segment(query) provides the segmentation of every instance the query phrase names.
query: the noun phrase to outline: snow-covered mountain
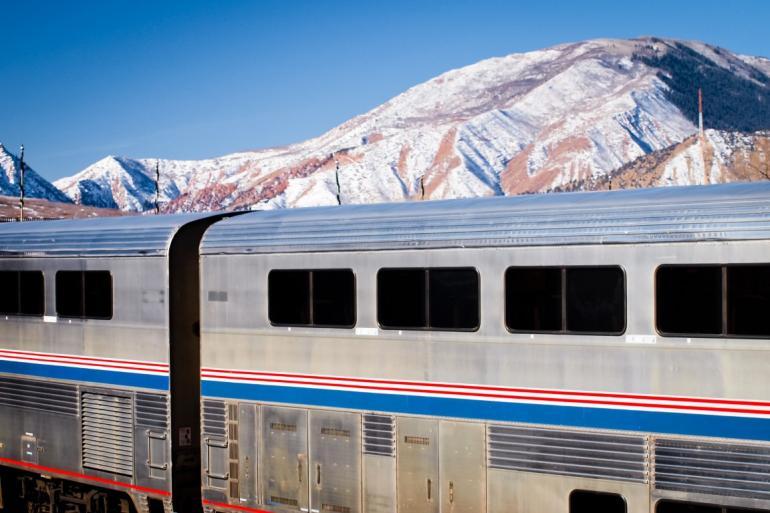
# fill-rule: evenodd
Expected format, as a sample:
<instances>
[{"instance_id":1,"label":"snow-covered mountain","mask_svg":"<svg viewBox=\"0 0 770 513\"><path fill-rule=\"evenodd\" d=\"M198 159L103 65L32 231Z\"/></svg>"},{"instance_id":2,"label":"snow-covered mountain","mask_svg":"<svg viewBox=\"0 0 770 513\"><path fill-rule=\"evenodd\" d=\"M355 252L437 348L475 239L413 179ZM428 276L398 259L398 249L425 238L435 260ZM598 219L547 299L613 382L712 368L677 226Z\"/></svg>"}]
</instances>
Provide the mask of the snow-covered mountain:
<instances>
[{"instance_id":1,"label":"snow-covered mountain","mask_svg":"<svg viewBox=\"0 0 770 513\"><path fill-rule=\"evenodd\" d=\"M5 196L19 196L20 192L20 162L17 156L8 151L0 142L0 195ZM25 163L25 196L28 197L45 199L56 202L73 203L70 198L38 174Z\"/></svg>"},{"instance_id":2,"label":"snow-covered mountain","mask_svg":"<svg viewBox=\"0 0 770 513\"><path fill-rule=\"evenodd\" d=\"M125 210L144 210L155 206L155 165L161 173L161 202L165 211L266 208L336 204L338 191L343 203L355 203L510 194L567 188L577 183L596 183L632 160L679 143L697 131L697 87L703 87L707 126L727 131L751 131L770 127L770 60L740 55L701 43L643 38L635 40L594 40L490 59L442 74L313 139L286 147L234 154L212 160L184 161L107 157L74 176L55 182L72 200L96 206L116 206ZM690 181L693 176L679 173L674 183ZM335 171L338 167L339 192Z\"/></svg>"}]
</instances>

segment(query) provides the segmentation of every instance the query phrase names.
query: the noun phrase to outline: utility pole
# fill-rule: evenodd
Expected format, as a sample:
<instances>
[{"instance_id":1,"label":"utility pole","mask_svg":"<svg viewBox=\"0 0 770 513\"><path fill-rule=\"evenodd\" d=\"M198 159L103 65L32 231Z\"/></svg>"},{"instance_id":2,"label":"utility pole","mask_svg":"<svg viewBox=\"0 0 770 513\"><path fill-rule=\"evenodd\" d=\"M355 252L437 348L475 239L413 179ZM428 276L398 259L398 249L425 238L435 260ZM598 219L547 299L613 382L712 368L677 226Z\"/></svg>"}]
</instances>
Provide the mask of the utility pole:
<instances>
[{"instance_id":1,"label":"utility pole","mask_svg":"<svg viewBox=\"0 0 770 513\"><path fill-rule=\"evenodd\" d=\"M421 199L422 200L424 200L425 195L424 180L424 175L421 175L420 178Z\"/></svg>"},{"instance_id":2,"label":"utility pole","mask_svg":"<svg viewBox=\"0 0 770 513\"><path fill-rule=\"evenodd\" d=\"M155 200L155 211L156 215L160 213L159 204L160 200L159 198L160 192L159 181L160 183L159 160L156 160L155 177L155 187L156 191Z\"/></svg>"},{"instance_id":3,"label":"utility pole","mask_svg":"<svg viewBox=\"0 0 770 513\"><path fill-rule=\"evenodd\" d=\"M703 137L704 133L703 113L702 90L700 87L698 90L698 110L699 130L700 136Z\"/></svg>"},{"instance_id":4,"label":"utility pole","mask_svg":"<svg viewBox=\"0 0 770 513\"><path fill-rule=\"evenodd\" d=\"M341 205L341 189L339 175L339 162L336 156L336 153L332 153L331 156L334 160L335 164L335 179L336 183L337 191L336 197L338 205Z\"/></svg>"},{"instance_id":5,"label":"utility pole","mask_svg":"<svg viewBox=\"0 0 770 513\"><path fill-rule=\"evenodd\" d=\"M19 206L20 208L19 219L20 223L24 221L24 198L25 190L24 179L25 175L24 152L24 145L22 144L20 148L20 158L19 156L20 164L19 174L20 176L19 180L20 196Z\"/></svg>"}]
</instances>

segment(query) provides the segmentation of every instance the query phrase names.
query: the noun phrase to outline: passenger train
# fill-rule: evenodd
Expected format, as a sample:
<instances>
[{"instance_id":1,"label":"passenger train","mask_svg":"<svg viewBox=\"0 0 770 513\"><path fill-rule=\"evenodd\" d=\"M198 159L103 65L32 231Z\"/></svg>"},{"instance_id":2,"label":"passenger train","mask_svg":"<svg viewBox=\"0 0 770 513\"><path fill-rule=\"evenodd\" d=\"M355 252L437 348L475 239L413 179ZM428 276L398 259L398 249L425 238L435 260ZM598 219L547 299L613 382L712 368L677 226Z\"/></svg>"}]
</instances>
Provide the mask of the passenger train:
<instances>
[{"instance_id":1,"label":"passenger train","mask_svg":"<svg viewBox=\"0 0 770 513\"><path fill-rule=\"evenodd\" d=\"M770 183L756 183L267 211L11 223L0 225L0 512L79 513L289 513L735 513L770 509Z\"/></svg>"}]
</instances>

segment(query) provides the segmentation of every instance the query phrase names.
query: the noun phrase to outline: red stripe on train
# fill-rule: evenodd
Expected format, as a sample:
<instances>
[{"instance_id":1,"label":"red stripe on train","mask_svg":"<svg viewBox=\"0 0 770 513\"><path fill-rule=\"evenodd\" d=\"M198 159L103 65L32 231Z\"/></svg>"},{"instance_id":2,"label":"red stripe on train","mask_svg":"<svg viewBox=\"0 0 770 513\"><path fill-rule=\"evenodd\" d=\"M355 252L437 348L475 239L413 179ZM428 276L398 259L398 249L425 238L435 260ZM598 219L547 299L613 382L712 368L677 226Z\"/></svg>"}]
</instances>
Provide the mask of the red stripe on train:
<instances>
[{"instance_id":1,"label":"red stripe on train","mask_svg":"<svg viewBox=\"0 0 770 513\"><path fill-rule=\"evenodd\" d=\"M473 397L496 399L508 399L520 401L537 401L541 402L579 404L602 406L616 406L638 408L650 408L666 410L682 410L724 413L733 413L763 415L770 415L770 410L755 410L735 408L720 408L708 406L699 406L672 404L640 403L617 401L608 401L571 398L547 397L539 397L472 392L468 392L445 390L427 390L380 386L372 386L340 383L325 385L356 390L398 392L432 394L448 396ZM254 382L299 385L311 388L322 384L285 379L280 379L239 377L240 380ZM205 376L213 379L217 376Z\"/></svg>"},{"instance_id":2,"label":"red stripe on train","mask_svg":"<svg viewBox=\"0 0 770 513\"><path fill-rule=\"evenodd\" d=\"M103 478L82 474L75 472L64 470L21 461L0 457L0 463L6 463L35 471L56 474L69 477L74 477L107 485L122 487L141 492L151 494L165 496L171 496L171 492L111 480Z\"/></svg>"},{"instance_id":3,"label":"red stripe on train","mask_svg":"<svg viewBox=\"0 0 770 513\"><path fill-rule=\"evenodd\" d=\"M239 374L259 376L311 379L344 382L357 382L379 384L411 386L428 386L436 388L454 388L476 390L485 390L501 392L524 393L551 395L565 395L599 397L604 397L612 399L621 399L654 400L677 402L698 402L712 404L722 404L748 406L770 407L770 402L746 400L733 400L710 398L661 396L638 394L627 394L600 392L566 391L542 389L520 388L501 387L485 385L476 385L390 380L371 378L356 378L268 372L203 368L204 377L218 378L222 376L206 375L206 373Z\"/></svg>"}]
</instances>

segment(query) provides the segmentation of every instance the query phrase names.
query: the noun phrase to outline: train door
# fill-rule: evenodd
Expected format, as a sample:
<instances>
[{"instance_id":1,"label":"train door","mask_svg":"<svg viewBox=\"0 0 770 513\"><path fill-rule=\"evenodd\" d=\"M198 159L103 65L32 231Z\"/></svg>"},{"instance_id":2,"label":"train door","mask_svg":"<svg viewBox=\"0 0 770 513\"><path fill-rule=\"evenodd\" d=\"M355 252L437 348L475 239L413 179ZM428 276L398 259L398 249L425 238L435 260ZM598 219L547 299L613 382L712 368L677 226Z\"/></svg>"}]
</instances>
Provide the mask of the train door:
<instances>
[{"instance_id":1,"label":"train door","mask_svg":"<svg viewBox=\"0 0 770 513\"><path fill-rule=\"evenodd\" d=\"M289 511L309 512L309 489L307 411L299 409L264 406L263 411L263 487L265 504Z\"/></svg>"},{"instance_id":2,"label":"train door","mask_svg":"<svg viewBox=\"0 0 770 513\"><path fill-rule=\"evenodd\" d=\"M397 472L398 494L398 511L413 513L476 513L486 511L486 489L485 434L483 425L464 422L444 421L406 417L398 419L398 457Z\"/></svg>"},{"instance_id":3,"label":"train door","mask_svg":"<svg viewBox=\"0 0 770 513\"><path fill-rule=\"evenodd\" d=\"M312 476L311 487L311 512L334 512L359 513L361 501L361 427L359 414L319 411L311 411L310 416L310 468Z\"/></svg>"},{"instance_id":4,"label":"train door","mask_svg":"<svg viewBox=\"0 0 770 513\"><path fill-rule=\"evenodd\" d=\"M360 513L361 495L361 432L360 415L350 413L319 411L308 412L300 409L264 406L263 411L263 487L265 504L282 511Z\"/></svg>"}]
</instances>

